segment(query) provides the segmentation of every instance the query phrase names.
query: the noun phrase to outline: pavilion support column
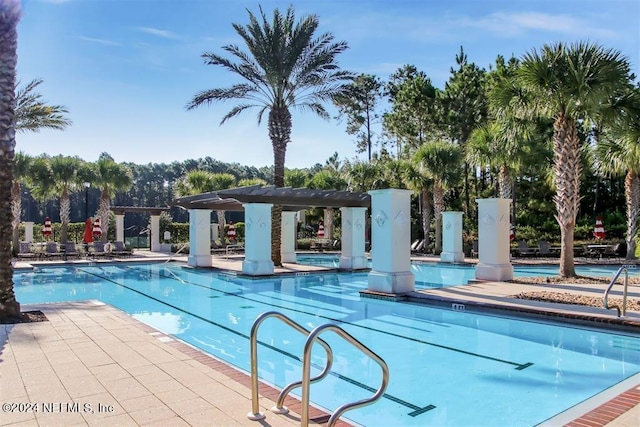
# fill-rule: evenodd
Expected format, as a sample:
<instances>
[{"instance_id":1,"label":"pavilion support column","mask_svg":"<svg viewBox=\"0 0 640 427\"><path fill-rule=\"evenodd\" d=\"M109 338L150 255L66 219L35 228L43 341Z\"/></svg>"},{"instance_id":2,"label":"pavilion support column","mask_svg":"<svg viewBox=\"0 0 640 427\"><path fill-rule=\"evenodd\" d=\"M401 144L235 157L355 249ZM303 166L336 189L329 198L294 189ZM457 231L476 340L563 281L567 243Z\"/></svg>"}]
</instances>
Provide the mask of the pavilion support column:
<instances>
[{"instance_id":1,"label":"pavilion support column","mask_svg":"<svg viewBox=\"0 0 640 427\"><path fill-rule=\"evenodd\" d=\"M464 255L462 241L462 218L463 212L442 212L442 251L440 255L440 261L449 263L464 262Z\"/></svg>"},{"instance_id":2,"label":"pavilion support column","mask_svg":"<svg viewBox=\"0 0 640 427\"><path fill-rule=\"evenodd\" d=\"M510 261L510 220L509 211L511 200L500 198L490 198L486 199L476 199L478 206L478 235L479 239L478 246L478 263L476 267L476 279L481 280L508 281L514 278L513 267Z\"/></svg>"},{"instance_id":3,"label":"pavilion support column","mask_svg":"<svg viewBox=\"0 0 640 427\"><path fill-rule=\"evenodd\" d=\"M33 238L34 236L33 232L34 228L34 222L28 221L24 223L25 225L25 241L28 242L33 242Z\"/></svg>"},{"instance_id":4,"label":"pavilion support column","mask_svg":"<svg viewBox=\"0 0 640 427\"><path fill-rule=\"evenodd\" d=\"M210 246L211 242L210 237L210 232L211 210L205 209L189 209L189 248L188 265L195 267L212 267L212 259Z\"/></svg>"},{"instance_id":5,"label":"pavilion support column","mask_svg":"<svg viewBox=\"0 0 640 427\"><path fill-rule=\"evenodd\" d=\"M272 204L256 203L243 203L245 211L245 259L242 267L243 273L251 276L270 275L274 273L274 264L271 258L271 212Z\"/></svg>"},{"instance_id":6,"label":"pavilion support column","mask_svg":"<svg viewBox=\"0 0 640 427\"><path fill-rule=\"evenodd\" d=\"M150 225L151 227L150 231L151 247L151 251L161 251L160 240L160 215L156 214L152 214L150 217Z\"/></svg>"},{"instance_id":7,"label":"pavilion support column","mask_svg":"<svg viewBox=\"0 0 640 427\"><path fill-rule=\"evenodd\" d=\"M296 240L296 227L297 223L295 211L283 211L282 214L281 241L281 256L282 262L291 263L295 263L297 259L296 258L295 246Z\"/></svg>"},{"instance_id":8,"label":"pavilion support column","mask_svg":"<svg viewBox=\"0 0 640 427\"><path fill-rule=\"evenodd\" d=\"M368 265L365 255L365 217L367 208L363 207L340 207L342 215L341 254L339 265L341 269L350 270L367 269Z\"/></svg>"},{"instance_id":9,"label":"pavilion support column","mask_svg":"<svg viewBox=\"0 0 640 427\"><path fill-rule=\"evenodd\" d=\"M117 241L125 242L124 235L124 214L116 214L115 217L116 238L116 242Z\"/></svg>"},{"instance_id":10,"label":"pavilion support column","mask_svg":"<svg viewBox=\"0 0 640 427\"><path fill-rule=\"evenodd\" d=\"M368 290L372 291L397 294L415 291L415 277L411 271L410 258L410 197L412 193L410 190L390 189L374 190L368 192L371 196L372 228L372 270L369 274L368 281Z\"/></svg>"}]
</instances>

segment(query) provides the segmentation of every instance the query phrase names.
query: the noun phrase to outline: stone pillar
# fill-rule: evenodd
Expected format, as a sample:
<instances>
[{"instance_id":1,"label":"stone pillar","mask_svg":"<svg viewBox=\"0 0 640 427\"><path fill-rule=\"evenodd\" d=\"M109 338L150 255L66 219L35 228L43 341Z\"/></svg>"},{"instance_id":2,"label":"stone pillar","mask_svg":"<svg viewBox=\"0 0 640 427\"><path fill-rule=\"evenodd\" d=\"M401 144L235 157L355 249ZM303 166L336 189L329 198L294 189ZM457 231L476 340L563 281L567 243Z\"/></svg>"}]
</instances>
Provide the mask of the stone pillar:
<instances>
[{"instance_id":1,"label":"stone pillar","mask_svg":"<svg viewBox=\"0 0 640 427\"><path fill-rule=\"evenodd\" d=\"M464 260L463 244L462 239L462 218L463 212L442 212L442 247L443 249L440 255L441 262L453 263L458 262L463 262Z\"/></svg>"},{"instance_id":2,"label":"stone pillar","mask_svg":"<svg viewBox=\"0 0 640 427\"><path fill-rule=\"evenodd\" d=\"M295 211L283 211L282 214L281 239L281 256L282 262L295 263L296 261L295 245L296 241L296 226L297 224Z\"/></svg>"},{"instance_id":3,"label":"stone pillar","mask_svg":"<svg viewBox=\"0 0 640 427\"><path fill-rule=\"evenodd\" d=\"M245 211L245 258L242 268L244 274L255 276L262 275L270 275L274 273L274 265L271 259L271 212L272 204L247 203L243 204Z\"/></svg>"},{"instance_id":4,"label":"stone pillar","mask_svg":"<svg viewBox=\"0 0 640 427\"><path fill-rule=\"evenodd\" d=\"M150 224L151 230L150 228L151 251L161 251L160 242L160 215L150 215Z\"/></svg>"},{"instance_id":5,"label":"stone pillar","mask_svg":"<svg viewBox=\"0 0 640 427\"><path fill-rule=\"evenodd\" d=\"M33 236L34 222L28 221L24 223L25 225L25 241L28 242L33 242Z\"/></svg>"},{"instance_id":6,"label":"stone pillar","mask_svg":"<svg viewBox=\"0 0 640 427\"><path fill-rule=\"evenodd\" d=\"M509 214L511 199L489 198L487 199L476 199L478 206L478 252L479 259L476 268L476 279L485 280L505 281L513 279L513 267L510 261L510 219Z\"/></svg>"},{"instance_id":7,"label":"stone pillar","mask_svg":"<svg viewBox=\"0 0 640 427\"><path fill-rule=\"evenodd\" d=\"M367 192L371 195L372 219L372 270L369 274L368 281L368 290L372 291L397 294L409 292L415 290L415 277L411 271L410 258L410 197L413 191L396 189L385 189L383 190L374 190Z\"/></svg>"},{"instance_id":8,"label":"stone pillar","mask_svg":"<svg viewBox=\"0 0 640 427\"><path fill-rule=\"evenodd\" d=\"M124 214L116 214L115 217L116 237L116 241L119 241L123 242L125 241L124 236Z\"/></svg>"},{"instance_id":9,"label":"stone pillar","mask_svg":"<svg viewBox=\"0 0 640 427\"><path fill-rule=\"evenodd\" d=\"M366 223L365 218L367 208L363 207L340 207L342 214L341 255L339 263L340 269L351 270L355 270L368 268L368 263L365 254L365 227Z\"/></svg>"},{"instance_id":10,"label":"stone pillar","mask_svg":"<svg viewBox=\"0 0 640 427\"><path fill-rule=\"evenodd\" d=\"M190 244L189 248L188 265L196 267L212 267L212 259L210 247L211 242L210 235L211 210L205 209L189 209L189 239Z\"/></svg>"},{"instance_id":11,"label":"stone pillar","mask_svg":"<svg viewBox=\"0 0 640 427\"><path fill-rule=\"evenodd\" d=\"M210 228L211 226L211 241L217 241L220 236L219 235L219 224L217 223L211 223Z\"/></svg>"}]
</instances>

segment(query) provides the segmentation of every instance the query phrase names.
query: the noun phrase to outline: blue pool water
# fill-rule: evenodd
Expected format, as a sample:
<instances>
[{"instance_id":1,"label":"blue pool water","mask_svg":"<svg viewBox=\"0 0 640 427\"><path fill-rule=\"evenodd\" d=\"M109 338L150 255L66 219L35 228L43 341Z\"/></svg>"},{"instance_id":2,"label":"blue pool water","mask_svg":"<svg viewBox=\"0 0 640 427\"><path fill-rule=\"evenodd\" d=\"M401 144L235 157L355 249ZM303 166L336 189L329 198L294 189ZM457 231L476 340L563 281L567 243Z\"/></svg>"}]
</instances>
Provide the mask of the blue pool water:
<instances>
[{"instance_id":1,"label":"blue pool water","mask_svg":"<svg viewBox=\"0 0 640 427\"><path fill-rule=\"evenodd\" d=\"M390 368L390 382L384 398L371 406L348 412L346 418L366 426L450 425L459 426L535 425L640 372L640 338L600 331L438 309L430 307L361 298L358 292L367 286L367 274L329 274L252 280L168 264L121 264L40 268L34 272L17 272L14 277L17 298L22 304L97 299L112 305L151 325L246 371L250 365L248 336L253 322L259 314L271 310L280 311L309 329L330 322L338 324L385 359ZM333 374L311 387L311 401L331 411L346 402L367 397L380 385L381 374L378 365L333 334L322 335L334 350ZM301 356L304 338L275 319L269 319L262 325L259 336L259 377L279 387L301 378ZM315 347L312 360L317 366L324 366L324 351Z\"/></svg>"},{"instance_id":2,"label":"blue pool water","mask_svg":"<svg viewBox=\"0 0 640 427\"><path fill-rule=\"evenodd\" d=\"M475 266L471 264L450 264L431 262L411 262L411 268L416 280L416 289L437 288L463 285L475 279ZM514 277L552 277L558 275L559 267L547 265L514 265ZM580 265L575 267L577 275L592 277L605 277L612 278L620 266L606 265ZM339 268L339 255L302 255L298 254L297 259L298 264L313 265L335 268ZM634 276L640 274L640 270L629 268L629 275Z\"/></svg>"}]
</instances>

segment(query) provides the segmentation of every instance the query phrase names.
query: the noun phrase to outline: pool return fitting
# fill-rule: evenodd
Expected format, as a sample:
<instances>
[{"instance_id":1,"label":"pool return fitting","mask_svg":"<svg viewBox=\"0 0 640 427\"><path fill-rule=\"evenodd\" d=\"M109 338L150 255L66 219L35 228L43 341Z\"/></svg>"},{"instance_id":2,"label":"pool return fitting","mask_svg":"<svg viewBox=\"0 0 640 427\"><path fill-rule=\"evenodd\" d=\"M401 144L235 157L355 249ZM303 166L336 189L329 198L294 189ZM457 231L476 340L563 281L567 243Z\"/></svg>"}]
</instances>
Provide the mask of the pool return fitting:
<instances>
[{"instance_id":1,"label":"pool return fitting","mask_svg":"<svg viewBox=\"0 0 640 427\"><path fill-rule=\"evenodd\" d=\"M288 413L288 409L284 405L285 398L295 388L302 387L301 410L301 425L307 427L309 422L309 406L310 384L319 381L327 376L331 369L333 361L333 353L329 345L323 340L318 337L326 331L332 331L373 359L382 368L382 382L379 388L371 397L342 405L335 410L327 422L328 427L333 426L344 412L372 404L383 396L389 381L389 371L386 362L374 352L340 327L334 324L327 324L321 325L310 331L283 314L275 311L269 311L257 316L251 329L250 340L251 361L252 411L246 415L251 420L263 420L266 416L259 412L257 335L259 327L264 320L271 317L277 318L298 331L307 336L303 351L302 379L291 383L283 388L272 411L281 414ZM316 341L324 348L327 354L327 364L318 376L311 378L310 372L311 362L311 350Z\"/></svg>"},{"instance_id":2,"label":"pool return fitting","mask_svg":"<svg viewBox=\"0 0 640 427\"><path fill-rule=\"evenodd\" d=\"M603 299L604 301L604 309L610 309L608 302L608 295L613 286L616 282L623 270L625 274L624 283L622 305L622 311L619 306L614 306L617 310L617 317L626 316L626 305L628 289L628 269L635 269L637 265L630 264L632 265L622 265L616 273L605 291Z\"/></svg>"}]
</instances>

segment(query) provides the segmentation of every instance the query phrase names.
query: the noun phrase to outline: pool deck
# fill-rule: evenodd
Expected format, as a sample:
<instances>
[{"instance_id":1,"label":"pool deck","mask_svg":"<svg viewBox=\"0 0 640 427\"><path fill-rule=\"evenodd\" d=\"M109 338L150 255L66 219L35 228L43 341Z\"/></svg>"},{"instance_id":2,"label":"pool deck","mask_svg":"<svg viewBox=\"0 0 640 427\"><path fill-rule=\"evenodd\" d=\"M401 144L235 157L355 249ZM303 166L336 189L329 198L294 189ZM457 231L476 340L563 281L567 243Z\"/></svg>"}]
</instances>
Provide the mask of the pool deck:
<instances>
[{"instance_id":1,"label":"pool deck","mask_svg":"<svg viewBox=\"0 0 640 427\"><path fill-rule=\"evenodd\" d=\"M49 322L0 325L0 403L37 405L38 412L24 406L13 405L8 413L4 407L0 425L164 425L231 425L264 426L299 425L300 403L293 398L286 401L293 413L283 416L269 412L279 392L265 384L260 385L260 405L267 418L259 422L247 420L246 415L251 410L250 383L248 375L184 343L141 323L117 309L97 301L22 306L23 311L42 310ZM523 291L543 290L601 296L603 285L523 285L495 282L482 282L460 287L417 291L413 297L426 299L428 304L464 304L466 309L501 309L527 316L546 312L559 316L561 320L589 322L596 327L608 325L609 320L617 317L614 310L563 304L555 304L515 299L510 296ZM636 375L612 396L586 401L556 419L548 425L636 427L640 424L640 375ZM214 257L214 268L241 273L241 257ZM324 271L328 269L286 263L276 274L291 274ZM167 260L167 254L137 253L137 260ZM317 423L325 423L329 416L316 408L311 415ZM631 297L640 299L640 286L631 286L628 291ZM640 323L640 312L627 312L628 320ZM630 324L629 333L638 333L639 329ZM27 264L19 263L15 267L29 268ZM173 257L177 261L186 261L186 257Z\"/></svg>"}]
</instances>

